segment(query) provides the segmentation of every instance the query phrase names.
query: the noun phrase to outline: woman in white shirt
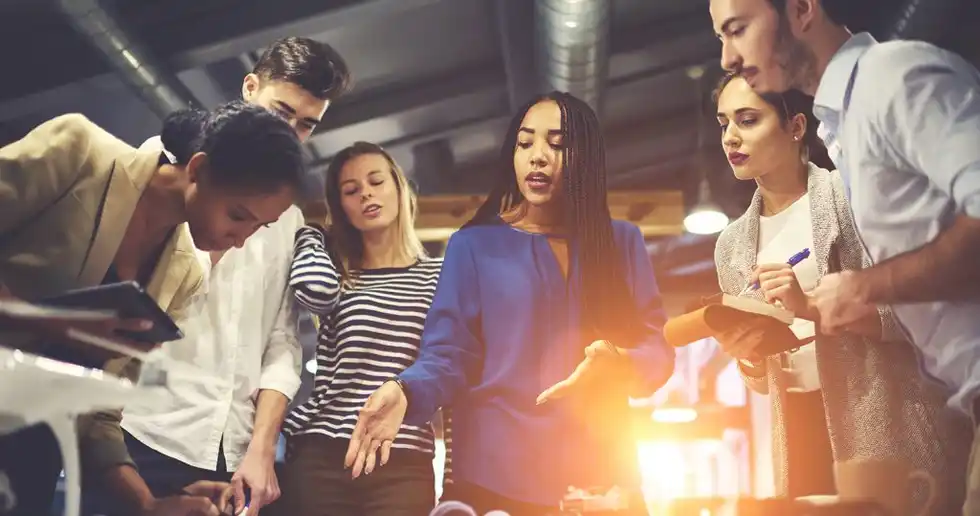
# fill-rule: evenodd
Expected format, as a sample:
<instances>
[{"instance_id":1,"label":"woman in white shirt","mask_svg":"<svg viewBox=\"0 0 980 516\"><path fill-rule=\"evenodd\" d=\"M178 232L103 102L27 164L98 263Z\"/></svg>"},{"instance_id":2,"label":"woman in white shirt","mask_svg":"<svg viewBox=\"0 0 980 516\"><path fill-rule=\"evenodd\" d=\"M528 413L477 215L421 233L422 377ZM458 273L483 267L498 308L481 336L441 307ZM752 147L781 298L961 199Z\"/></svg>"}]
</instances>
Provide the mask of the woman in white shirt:
<instances>
[{"instance_id":1,"label":"woman in white shirt","mask_svg":"<svg viewBox=\"0 0 980 516\"><path fill-rule=\"evenodd\" d=\"M817 165L814 160L833 168L816 136L816 124L810 112L812 100L795 90L782 94L756 94L743 78L726 75L715 94L724 150L738 180L755 180L758 186L748 210L720 234L714 255L722 291L735 295L758 279L761 287L743 295L779 304L798 315L791 329L800 340L812 342L794 350L770 357L757 357L751 350L762 337L747 327L718 338L723 348L736 359L748 387L771 398L773 419L773 454L777 495L793 496L835 493L833 463L856 459L897 458L931 473L943 489L939 514L961 508L971 423L946 407L947 389L921 375L917 356L886 307L842 336L815 335L816 314L806 294L828 273L867 266L862 246L855 232L840 176ZM803 249L810 249L810 256L792 268L785 262ZM917 495L923 503L926 490L916 485Z\"/></svg>"}]
</instances>

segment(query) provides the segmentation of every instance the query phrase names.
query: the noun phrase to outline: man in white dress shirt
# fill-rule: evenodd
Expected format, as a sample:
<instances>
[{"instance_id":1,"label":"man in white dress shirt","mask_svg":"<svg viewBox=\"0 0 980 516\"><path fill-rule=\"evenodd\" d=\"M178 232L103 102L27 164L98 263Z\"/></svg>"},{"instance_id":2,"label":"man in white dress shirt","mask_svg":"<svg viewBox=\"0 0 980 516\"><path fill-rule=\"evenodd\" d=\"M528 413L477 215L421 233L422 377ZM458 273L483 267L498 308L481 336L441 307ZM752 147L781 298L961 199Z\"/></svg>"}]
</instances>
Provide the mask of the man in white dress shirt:
<instances>
[{"instance_id":1,"label":"man in white dress shirt","mask_svg":"<svg viewBox=\"0 0 980 516\"><path fill-rule=\"evenodd\" d=\"M126 433L128 448L146 485L134 487L154 497L170 496L193 480L231 481L235 492L237 514L243 507L248 489L250 516L280 496L274 465L280 428L289 403L300 387L302 351L297 336L297 313L288 284L295 231L305 223L301 211L295 206L286 211L277 222L258 230L242 247L222 253L199 253L210 272L188 319L179 322L187 337L161 348L172 357L212 371L230 384L226 390L184 378L171 378L169 399L160 405L130 404L124 409L122 425ZM331 102L350 89L350 75L344 59L328 45L305 38L286 38L271 45L243 81L242 98L278 113L294 127L301 140L307 140ZM141 148L164 148L158 136L145 142Z\"/></svg>"},{"instance_id":2,"label":"man in white dress shirt","mask_svg":"<svg viewBox=\"0 0 980 516\"><path fill-rule=\"evenodd\" d=\"M851 34L838 17L850 0L711 0L711 13L716 32L723 43L722 67L740 72L756 91L782 91L794 88L814 96L814 113L821 122L818 132L842 175L858 233L874 266L825 276L813 293L812 303L820 314L820 327L827 333L846 332L849 326L875 310L877 304L890 304L897 319L920 353L924 373L951 389L950 406L980 421L980 214L980 72L959 56L922 41L892 41L879 43L868 33ZM980 514L980 431L974 443L965 514Z\"/></svg>"}]
</instances>

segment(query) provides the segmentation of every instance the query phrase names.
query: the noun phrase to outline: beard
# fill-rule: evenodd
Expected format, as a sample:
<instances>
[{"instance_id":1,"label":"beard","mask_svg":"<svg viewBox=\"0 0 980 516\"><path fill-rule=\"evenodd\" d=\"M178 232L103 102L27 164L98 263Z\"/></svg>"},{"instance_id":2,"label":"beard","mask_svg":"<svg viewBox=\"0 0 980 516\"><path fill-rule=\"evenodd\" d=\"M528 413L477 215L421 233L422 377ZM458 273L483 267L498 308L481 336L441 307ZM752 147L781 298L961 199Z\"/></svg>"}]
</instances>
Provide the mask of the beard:
<instances>
[{"instance_id":1,"label":"beard","mask_svg":"<svg viewBox=\"0 0 980 516\"><path fill-rule=\"evenodd\" d=\"M782 16L775 36L774 55L775 62L783 72L784 80L783 90L797 89L803 91L810 91L816 80L816 58L812 50L799 39L793 35L787 19Z\"/></svg>"}]
</instances>

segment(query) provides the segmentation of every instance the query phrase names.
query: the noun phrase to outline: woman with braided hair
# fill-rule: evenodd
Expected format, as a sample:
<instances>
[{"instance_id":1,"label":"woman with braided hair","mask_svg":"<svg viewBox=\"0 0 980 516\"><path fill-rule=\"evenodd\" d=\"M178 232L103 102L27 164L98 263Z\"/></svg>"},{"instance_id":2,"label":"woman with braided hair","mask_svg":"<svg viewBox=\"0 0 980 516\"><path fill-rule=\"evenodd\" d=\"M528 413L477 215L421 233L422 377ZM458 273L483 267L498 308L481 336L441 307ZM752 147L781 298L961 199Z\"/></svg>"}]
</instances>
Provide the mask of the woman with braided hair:
<instances>
[{"instance_id":1,"label":"woman with braided hair","mask_svg":"<svg viewBox=\"0 0 980 516\"><path fill-rule=\"evenodd\" d=\"M424 424L440 406L453 406L453 483L443 498L464 501L482 514L498 508L514 516L555 513L569 487L637 489L639 478L635 441L630 434L628 396L647 396L670 378L674 361L673 351L662 340L663 307L642 236L636 226L611 219L607 204L604 145L596 113L582 101L565 93L552 93L533 100L513 120L503 145L497 185L472 220L449 240L438 287L426 321L418 361L375 391L361 412L346 459L355 476L386 463L399 424Z\"/></svg>"}]
</instances>

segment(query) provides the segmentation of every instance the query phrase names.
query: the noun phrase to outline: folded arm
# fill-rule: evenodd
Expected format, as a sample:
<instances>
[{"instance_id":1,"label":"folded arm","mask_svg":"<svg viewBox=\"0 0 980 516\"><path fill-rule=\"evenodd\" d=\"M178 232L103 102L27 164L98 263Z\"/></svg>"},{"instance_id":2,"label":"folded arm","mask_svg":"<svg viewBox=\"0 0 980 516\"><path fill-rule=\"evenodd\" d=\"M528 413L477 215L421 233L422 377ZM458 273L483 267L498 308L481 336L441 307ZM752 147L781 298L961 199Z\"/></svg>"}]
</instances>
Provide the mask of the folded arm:
<instances>
[{"instance_id":1,"label":"folded arm","mask_svg":"<svg viewBox=\"0 0 980 516\"><path fill-rule=\"evenodd\" d=\"M456 394L464 389L468 383L468 379L478 371L483 348L477 334L480 323L479 288L473 254L466 241L466 232L454 234L447 246L438 286L426 319L419 356L415 363L399 375L408 392L409 400L405 423L412 425L422 425L428 422L440 407L450 405Z\"/></svg>"},{"instance_id":2,"label":"folded arm","mask_svg":"<svg viewBox=\"0 0 980 516\"><path fill-rule=\"evenodd\" d=\"M290 275L289 284L294 290L297 301L304 307L317 315L328 315L339 300L341 288L340 274L327 249L323 232L318 227L306 226L297 230L294 248L294 253Z\"/></svg>"}]
</instances>

